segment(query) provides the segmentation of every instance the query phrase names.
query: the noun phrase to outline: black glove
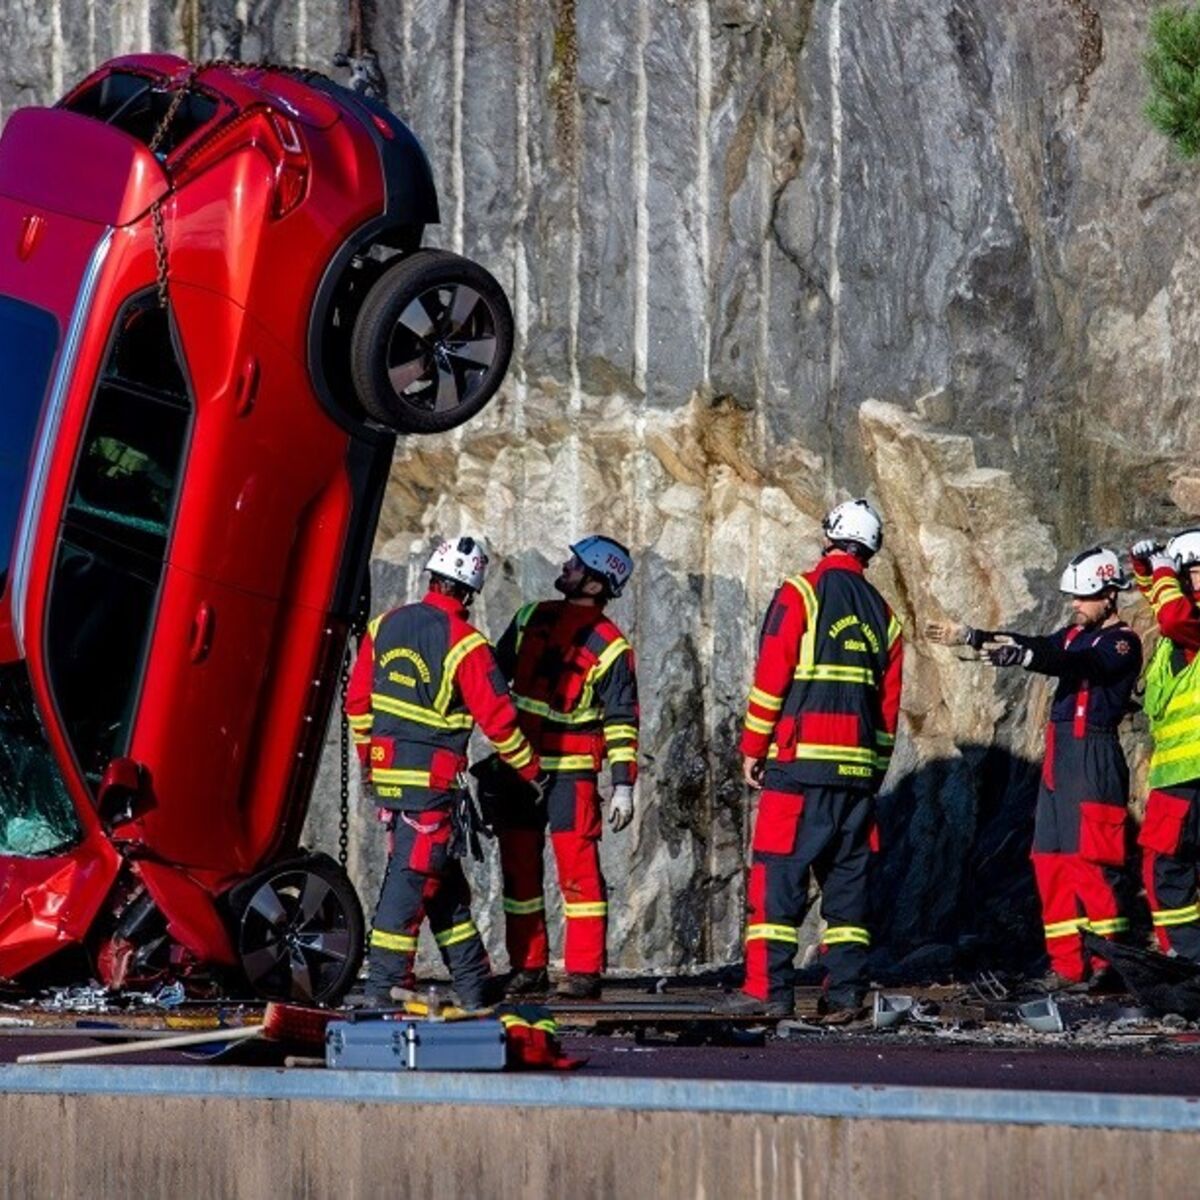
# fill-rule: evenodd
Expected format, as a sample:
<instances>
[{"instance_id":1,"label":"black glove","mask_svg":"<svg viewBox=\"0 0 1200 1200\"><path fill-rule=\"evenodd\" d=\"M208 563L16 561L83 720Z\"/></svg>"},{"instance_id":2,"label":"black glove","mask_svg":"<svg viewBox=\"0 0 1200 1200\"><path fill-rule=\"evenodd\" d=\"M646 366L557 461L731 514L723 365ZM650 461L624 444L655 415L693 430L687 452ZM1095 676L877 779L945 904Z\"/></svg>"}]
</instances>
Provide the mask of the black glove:
<instances>
[{"instance_id":1,"label":"black glove","mask_svg":"<svg viewBox=\"0 0 1200 1200\"><path fill-rule=\"evenodd\" d=\"M1000 645L991 647L983 652L986 659L990 664L996 667L1008 667L1025 666L1032 657L1032 653L1028 648L1017 645Z\"/></svg>"}]
</instances>

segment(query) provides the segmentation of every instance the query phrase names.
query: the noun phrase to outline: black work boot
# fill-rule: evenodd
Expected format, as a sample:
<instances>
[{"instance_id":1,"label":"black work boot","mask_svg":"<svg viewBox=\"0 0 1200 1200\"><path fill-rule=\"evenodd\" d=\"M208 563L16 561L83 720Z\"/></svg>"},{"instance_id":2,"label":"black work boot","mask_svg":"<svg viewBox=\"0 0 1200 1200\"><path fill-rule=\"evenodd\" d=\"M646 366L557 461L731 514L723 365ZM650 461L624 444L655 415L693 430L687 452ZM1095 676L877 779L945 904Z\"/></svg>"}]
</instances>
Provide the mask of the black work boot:
<instances>
[{"instance_id":1,"label":"black work boot","mask_svg":"<svg viewBox=\"0 0 1200 1200\"><path fill-rule=\"evenodd\" d=\"M795 1005L794 998L778 998L771 1000L762 1000L743 991L736 991L724 996L714 1007L714 1011L720 1014L730 1016L760 1016L772 1018L789 1018L793 1016Z\"/></svg>"},{"instance_id":2,"label":"black work boot","mask_svg":"<svg viewBox=\"0 0 1200 1200\"><path fill-rule=\"evenodd\" d=\"M601 977L597 974L572 973L567 975L558 986L555 993L558 997L562 998L586 1000L599 998L601 994Z\"/></svg>"},{"instance_id":3,"label":"black work boot","mask_svg":"<svg viewBox=\"0 0 1200 1200\"><path fill-rule=\"evenodd\" d=\"M505 991L508 996L518 996L545 995L550 989L550 985L547 971L545 967L517 970L508 979Z\"/></svg>"}]
</instances>

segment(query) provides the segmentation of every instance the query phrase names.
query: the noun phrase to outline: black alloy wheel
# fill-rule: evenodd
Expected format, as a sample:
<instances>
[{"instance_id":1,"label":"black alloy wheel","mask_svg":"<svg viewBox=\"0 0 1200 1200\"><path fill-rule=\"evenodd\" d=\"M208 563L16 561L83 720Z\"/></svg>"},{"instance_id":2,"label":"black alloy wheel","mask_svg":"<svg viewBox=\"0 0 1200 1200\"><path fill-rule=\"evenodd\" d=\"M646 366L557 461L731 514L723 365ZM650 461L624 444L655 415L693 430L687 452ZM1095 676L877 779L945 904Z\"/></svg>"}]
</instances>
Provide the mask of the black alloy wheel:
<instances>
[{"instance_id":1,"label":"black alloy wheel","mask_svg":"<svg viewBox=\"0 0 1200 1200\"><path fill-rule=\"evenodd\" d=\"M308 1004L337 1003L354 982L363 957L364 920L358 896L345 872L323 854L266 870L239 888L240 911L235 914L237 951L242 970L253 991L264 998Z\"/></svg>"},{"instance_id":2,"label":"black alloy wheel","mask_svg":"<svg viewBox=\"0 0 1200 1200\"><path fill-rule=\"evenodd\" d=\"M351 372L357 396L368 415L397 432L422 433L444 432L465 422L481 410L500 388L512 353L513 319L508 300L498 282L480 265L447 251L424 249L411 253L387 269L370 289L356 320L351 340Z\"/></svg>"}]
</instances>

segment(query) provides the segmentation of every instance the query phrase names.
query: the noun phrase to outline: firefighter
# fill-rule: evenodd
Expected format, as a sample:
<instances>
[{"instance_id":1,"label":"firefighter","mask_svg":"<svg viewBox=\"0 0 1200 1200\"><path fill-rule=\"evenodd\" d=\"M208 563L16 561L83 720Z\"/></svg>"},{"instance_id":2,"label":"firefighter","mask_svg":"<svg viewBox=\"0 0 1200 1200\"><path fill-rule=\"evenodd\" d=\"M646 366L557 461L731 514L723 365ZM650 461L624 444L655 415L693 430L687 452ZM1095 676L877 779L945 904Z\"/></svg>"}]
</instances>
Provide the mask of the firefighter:
<instances>
[{"instance_id":1,"label":"firefighter","mask_svg":"<svg viewBox=\"0 0 1200 1200\"><path fill-rule=\"evenodd\" d=\"M490 1000L490 963L471 916L469 891L461 863L451 855L452 809L471 731L476 722L511 769L523 780L544 788L538 757L520 729L515 708L489 642L467 621L467 611L484 582L488 559L480 540L464 536L439 542L425 566L430 575L429 589L422 601L391 610L371 621L354 666L347 691L346 714L376 802L390 832L389 858L373 923L366 1002L387 1003L393 986L410 986L422 918L427 916L463 1007L481 1007Z\"/></svg>"},{"instance_id":2,"label":"firefighter","mask_svg":"<svg viewBox=\"0 0 1200 1200\"><path fill-rule=\"evenodd\" d=\"M1130 549L1134 579L1153 610L1161 635L1146 674L1144 704L1153 740L1145 818L1138 839L1143 851L1143 878L1157 940L1162 949L1200 963L1200 907L1197 890L1197 859L1200 855L1200 672L1197 662L1200 634L1200 529L1189 529L1170 539L1165 548L1149 538L1138 542Z\"/></svg>"},{"instance_id":3,"label":"firefighter","mask_svg":"<svg viewBox=\"0 0 1200 1200\"><path fill-rule=\"evenodd\" d=\"M869 854L876 844L874 803L895 743L902 675L902 640L899 622L863 572L882 544L882 519L865 499L839 503L823 519L823 554L814 569L787 579L776 592L764 622L741 743L744 782L760 793L752 837L752 861L747 885L746 976L743 991L726 999L725 1011L787 1016L794 1008L793 960L798 948L798 928L806 911L810 869L821 888L825 929L821 945L828 976L822 1006L827 1013L853 1013L861 1007L866 989L869 946L867 876Z\"/></svg>"},{"instance_id":4,"label":"firefighter","mask_svg":"<svg viewBox=\"0 0 1200 1200\"><path fill-rule=\"evenodd\" d=\"M1129 928L1121 909L1125 898L1125 828L1130 776L1117 734L1139 674L1142 658L1141 640L1118 614L1118 594L1130 587L1114 551L1098 546L1075 556L1061 573L1060 591L1071 598L1072 618L1065 627L1047 636L989 632L954 623L927 623L925 633L933 642L971 646L983 660L998 668L1018 667L1058 678L1046 731L1045 755L1037 799L1031 858L1040 899L1050 971L1041 982L1050 990L1088 981L1093 965L1081 944L1084 929L1109 939Z\"/></svg>"},{"instance_id":5,"label":"firefighter","mask_svg":"<svg viewBox=\"0 0 1200 1200\"><path fill-rule=\"evenodd\" d=\"M543 847L547 823L563 899L565 977L557 993L572 998L598 997L606 961L607 893L597 853L603 825L597 778L603 759L609 762L613 784L607 819L613 831L624 829L633 818L637 762L639 713L634 652L619 628L604 614L607 603L621 594L634 568L628 549L611 538L594 535L575 543L554 585L563 598L528 604L517 612L496 647L502 672L511 681L522 728L536 749L550 780L545 807L538 807L499 779L496 784L507 792L499 829L507 947L513 971L508 988L509 995L532 995L548 989L548 949L543 888Z\"/></svg>"}]
</instances>

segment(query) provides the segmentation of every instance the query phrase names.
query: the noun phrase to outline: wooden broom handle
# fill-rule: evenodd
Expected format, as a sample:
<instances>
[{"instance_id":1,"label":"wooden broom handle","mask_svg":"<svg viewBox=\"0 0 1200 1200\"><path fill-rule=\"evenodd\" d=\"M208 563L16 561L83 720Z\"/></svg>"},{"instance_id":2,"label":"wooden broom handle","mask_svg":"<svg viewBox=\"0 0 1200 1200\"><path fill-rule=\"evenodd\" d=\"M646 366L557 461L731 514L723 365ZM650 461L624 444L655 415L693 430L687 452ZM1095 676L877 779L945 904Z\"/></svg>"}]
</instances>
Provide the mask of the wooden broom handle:
<instances>
[{"instance_id":1,"label":"wooden broom handle","mask_svg":"<svg viewBox=\"0 0 1200 1200\"><path fill-rule=\"evenodd\" d=\"M262 1025L251 1025L226 1029L210 1030L164 1038L157 1038L106 1046L94 1046L21 1055L15 1060L19 1064L28 1064L86 1060L126 1054L140 1053L149 1050L165 1050L221 1042L243 1041L262 1035L264 1031Z\"/></svg>"}]
</instances>

